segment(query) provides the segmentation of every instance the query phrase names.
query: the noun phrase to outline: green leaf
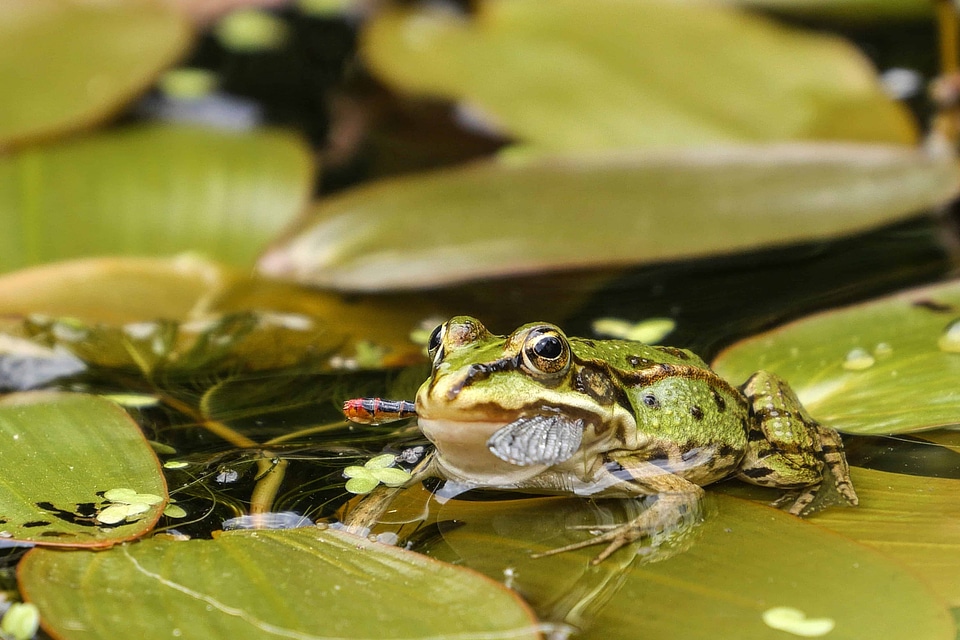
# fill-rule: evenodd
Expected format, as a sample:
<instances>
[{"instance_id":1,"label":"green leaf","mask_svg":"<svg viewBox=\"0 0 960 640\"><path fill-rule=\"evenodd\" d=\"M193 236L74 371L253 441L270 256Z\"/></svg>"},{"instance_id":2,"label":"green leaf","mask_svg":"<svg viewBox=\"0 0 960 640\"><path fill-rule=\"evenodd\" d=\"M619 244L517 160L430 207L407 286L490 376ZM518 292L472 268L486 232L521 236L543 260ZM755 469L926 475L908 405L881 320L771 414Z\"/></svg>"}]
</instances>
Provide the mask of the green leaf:
<instances>
[{"instance_id":1,"label":"green leaf","mask_svg":"<svg viewBox=\"0 0 960 640\"><path fill-rule=\"evenodd\" d=\"M366 475L358 475L350 478L345 484L345 488L348 492L359 495L364 495L374 490L381 482L371 474Z\"/></svg>"},{"instance_id":2,"label":"green leaf","mask_svg":"<svg viewBox=\"0 0 960 640\"><path fill-rule=\"evenodd\" d=\"M860 498L858 509L827 509L811 520L816 525L830 529L878 550L886 556L899 562L923 580L952 607L960 607L960 540L957 535L960 525L960 480L897 474L852 468L852 479Z\"/></svg>"},{"instance_id":3,"label":"green leaf","mask_svg":"<svg viewBox=\"0 0 960 640\"><path fill-rule=\"evenodd\" d=\"M313 169L310 155L299 138L279 131L223 132L197 128L152 125L132 127L43 146L25 148L0 159L0 269L7 270L41 262L101 254L163 255L187 251L201 252L236 265L247 265L256 253L307 204L312 187Z\"/></svg>"},{"instance_id":4,"label":"green leaf","mask_svg":"<svg viewBox=\"0 0 960 640\"><path fill-rule=\"evenodd\" d=\"M594 568L588 564L600 547L535 559L529 555L590 536L589 527L612 522L622 510L618 501L590 501L560 498L494 501L450 501L439 510L438 519L459 525L439 528L443 533L422 549L433 557L471 567L495 579L505 580L528 599L542 619L588 627L584 638L713 638L768 639L777 637L764 621L764 614L776 606L797 609L809 619L829 619L835 621L831 639L885 638L953 640L954 626L944 603L912 572L874 550L778 510L709 491L705 520L678 543L678 554L646 565L626 548ZM857 508L827 510L841 512L852 521L858 518ZM391 513L391 520L400 520L409 512Z\"/></svg>"},{"instance_id":5,"label":"green leaf","mask_svg":"<svg viewBox=\"0 0 960 640\"><path fill-rule=\"evenodd\" d=\"M640 264L721 253L853 233L900 219L953 196L958 184L957 166L952 158L933 158L905 147L841 145L786 145L705 151L697 150L555 158L517 163L487 163L388 180L322 200L294 238L267 253L258 264L262 272L315 285L353 290L375 290L437 286L465 280L560 269Z\"/></svg>"},{"instance_id":6,"label":"green leaf","mask_svg":"<svg viewBox=\"0 0 960 640\"><path fill-rule=\"evenodd\" d=\"M78 552L62 554L34 550L27 554L17 572L24 597L39 607L46 631L61 639L135 637L144 640L171 638L171 634L186 638L379 638L475 637L523 639L540 637L530 612L516 594L473 572L349 534L311 527L282 531L229 531L212 540L174 542L157 538L99 553Z\"/></svg>"},{"instance_id":7,"label":"green leaf","mask_svg":"<svg viewBox=\"0 0 960 640\"><path fill-rule=\"evenodd\" d=\"M769 20L713 4L647 0L643 2L596 0L586 8L580 0L485 0L469 20L442 7L381 12L364 31L363 52L372 69L387 82L408 92L463 101L510 137L545 151L621 149L807 139L912 143L917 135L906 111L883 93L869 64L856 48L834 37L788 29Z\"/></svg>"},{"instance_id":8,"label":"green leaf","mask_svg":"<svg viewBox=\"0 0 960 640\"><path fill-rule=\"evenodd\" d=\"M403 485L411 479L411 474L403 469L395 468L378 468L371 471L374 478L388 486L395 487Z\"/></svg>"},{"instance_id":9,"label":"green leaf","mask_svg":"<svg viewBox=\"0 0 960 640\"><path fill-rule=\"evenodd\" d=\"M27 603L12 603L0 622L0 632L9 636L14 640L31 640L39 629L39 612L34 605Z\"/></svg>"},{"instance_id":10,"label":"green leaf","mask_svg":"<svg viewBox=\"0 0 960 640\"><path fill-rule=\"evenodd\" d=\"M0 504L0 529L14 540L54 546L104 547L142 535L151 529L161 514L166 498L166 486L155 454L136 423L117 405L99 397L60 393L33 392L7 396L0 404ZM140 518L127 509L122 513L115 509L104 517L94 518L90 511L91 506L103 516L108 506L101 498L102 493L118 487L135 487L142 492L164 497L152 506L143 503ZM102 524L127 523L114 527L99 527L97 520Z\"/></svg>"},{"instance_id":11,"label":"green leaf","mask_svg":"<svg viewBox=\"0 0 960 640\"><path fill-rule=\"evenodd\" d=\"M179 355L170 365L182 368L212 358L214 348L233 365L239 362L258 369L296 367L309 358L315 368L356 367L360 345L375 342L384 353L382 366L395 366L423 361L423 348L409 340L409 333L424 317L447 317L464 303L439 305L434 296L415 299L410 296L344 296L269 280L245 277L241 272L191 254L170 259L126 258L85 259L39 266L0 276L0 314L8 318L3 327L21 336L65 347L102 366L136 367L149 371L164 362L174 348ZM182 356L206 338L207 349L197 348L188 363ZM218 344L223 331L232 329L231 345ZM9 318L28 317L29 330ZM57 331L65 322L81 331ZM245 317L247 333L239 335Z\"/></svg>"},{"instance_id":12,"label":"green leaf","mask_svg":"<svg viewBox=\"0 0 960 640\"><path fill-rule=\"evenodd\" d=\"M382 454L368 460L364 465L367 469L381 469L390 467L396 463L396 456L392 454Z\"/></svg>"},{"instance_id":13,"label":"green leaf","mask_svg":"<svg viewBox=\"0 0 960 640\"><path fill-rule=\"evenodd\" d=\"M960 280L906 291L862 304L816 314L740 342L722 352L713 364L717 372L732 382L741 382L759 368L775 372L790 382L809 411L818 420L843 432L867 434L905 433L960 423L960 354L946 350L939 344L953 322L960 317Z\"/></svg>"},{"instance_id":14,"label":"green leaf","mask_svg":"<svg viewBox=\"0 0 960 640\"><path fill-rule=\"evenodd\" d=\"M91 125L112 115L128 101L151 84L161 70L185 52L192 38L188 24L168 3L145 0L99 0L95 2L65 2L58 0L4 0L0 5L0 74L0 94L7 97L0 101L0 147Z\"/></svg>"}]
</instances>

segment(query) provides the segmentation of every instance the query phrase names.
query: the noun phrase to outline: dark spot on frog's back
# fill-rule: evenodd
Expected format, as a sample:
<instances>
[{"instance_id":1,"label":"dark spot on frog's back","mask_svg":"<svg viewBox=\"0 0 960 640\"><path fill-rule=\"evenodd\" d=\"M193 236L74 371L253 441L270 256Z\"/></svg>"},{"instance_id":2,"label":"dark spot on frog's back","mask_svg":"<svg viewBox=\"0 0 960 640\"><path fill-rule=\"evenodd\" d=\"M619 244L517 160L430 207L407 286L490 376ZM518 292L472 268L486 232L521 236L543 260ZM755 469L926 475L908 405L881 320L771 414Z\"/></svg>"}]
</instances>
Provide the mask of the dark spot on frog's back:
<instances>
[{"instance_id":1,"label":"dark spot on frog's back","mask_svg":"<svg viewBox=\"0 0 960 640\"><path fill-rule=\"evenodd\" d=\"M596 344L593 340L582 338L584 339L580 339L580 343L588 347L593 348L597 345Z\"/></svg>"},{"instance_id":2,"label":"dark spot on frog's back","mask_svg":"<svg viewBox=\"0 0 960 640\"><path fill-rule=\"evenodd\" d=\"M722 413L726 410L726 402L724 399L716 389L711 389L711 394L714 401L719 412Z\"/></svg>"},{"instance_id":3,"label":"dark spot on frog's back","mask_svg":"<svg viewBox=\"0 0 960 640\"><path fill-rule=\"evenodd\" d=\"M740 450L733 446L729 444L723 444L718 448L716 452L716 456L718 459L738 457Z\"/></svg>"},{"instance_id":4,"label":"dark spot on frog's back","mask_svg":"<svg viewBox=\"0 0 960 640\"><path fill-rule=\"evenodd\" d=\"M760 478L771 474L774 470L767 468L758 467L754 468L749 468L741 470L741 473L746 476L752 478Z\"/></svg>"},{"instance_id":5,"label":"dark spot on frog's back","mask_svg":"<svg viewBox=\"0 0 960 640\"><path fill-rule=\"evenodd\" d=\"M695 420L700 421L703 419L704 415L703 409L698 405L692 405L689 409L690 414Z\"/></svg>"},{"instance_id":6,"label":"dark spot on frog's back","mask_svg":"<svg viewBox=\"0 0 960 640\"><path fill-rule=\"evenodd\" d=\"M659 351L670 355L678 359L683 360L688 360L691 356L683 350L675 347L663 346L654 347Z\"/></svg>"}]
</instances>

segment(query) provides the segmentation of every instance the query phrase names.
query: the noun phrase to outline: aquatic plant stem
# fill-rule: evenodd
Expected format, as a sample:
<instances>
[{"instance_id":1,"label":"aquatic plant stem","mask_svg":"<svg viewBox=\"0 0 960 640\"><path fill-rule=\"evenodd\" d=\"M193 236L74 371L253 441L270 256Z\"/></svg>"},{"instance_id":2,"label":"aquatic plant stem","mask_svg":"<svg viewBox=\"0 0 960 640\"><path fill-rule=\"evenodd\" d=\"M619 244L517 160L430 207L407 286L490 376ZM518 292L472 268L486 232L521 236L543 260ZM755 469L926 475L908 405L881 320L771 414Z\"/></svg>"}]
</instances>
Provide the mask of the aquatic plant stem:
<instances>
[{"instance_id":1,"label":"aquatic plant stem","mask_svg":"<svg viewBox=\"0 0 960 640\"><path fill-rule=\"evenodd\" d=\"M271 512L281 485L285 476L285 472L288 465L288 460L278 457L269 456L268 452L264 451L264 458L258 461L258 474L254 489L251 495L250 506L251 516Z\"/></svg>"},{"instance_id":2,"label":"aquatic plant stem","mask_svg":"<svg viewBox=\"0 0 960 640\"><path fill-rule=\"evenodd\" d=\"M930 96L937 108L932 128L950 144L951 148L956 149L960 143L960 24L956 7L953 0L934 0L934 6L938 31L940 62L940 75L930 84Z\"/></svg>"},{"instance_id":3,"label":"aquatic plant stem","mask_svg":"<svg viewBox=\"0 0 960 640\"><path fill-rule=\"evenodd\" d=\"M261 458L257 463L258 475L251 497L249 510L251 514L261 514L271 512L288 464L286 460L277 456L268 450L260 450ZM262 445L219 421L209 419L194 407L174 397L160 393L159 398L166 405L191 418L200 426L235 446L244 449L259 449Z\"/></svg>"}]
</instances>

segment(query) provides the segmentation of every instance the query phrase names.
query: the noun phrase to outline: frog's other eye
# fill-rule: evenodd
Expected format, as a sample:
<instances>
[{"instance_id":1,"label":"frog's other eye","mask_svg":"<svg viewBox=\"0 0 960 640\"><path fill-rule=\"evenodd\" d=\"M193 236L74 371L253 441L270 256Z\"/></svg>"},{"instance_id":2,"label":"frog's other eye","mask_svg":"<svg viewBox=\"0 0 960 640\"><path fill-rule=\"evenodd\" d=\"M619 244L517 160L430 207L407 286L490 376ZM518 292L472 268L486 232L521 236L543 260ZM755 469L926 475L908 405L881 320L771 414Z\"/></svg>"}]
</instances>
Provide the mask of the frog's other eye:
<instances>
[{"instance_id":1,"label":"frog's other eye","mask_svg":"<svg viewBox=\"0 0 960 640\"><path fill-rule=\"evenodd\" d=\"M569 345L564 337L551 327L543 327L531 331L526 339L523 351L523 360L526 367L533 372L552 375L562 373L569 367L570 359Z\"/></svg>"},{"instance_id":2,"label":"frog's other eye","mask_svg":"<svg viewBox=\"0 0 960 640\"><path fill-rule=\"evenodd\" d=\"M443 330L445 325L441 324L434 329L429 338L427 344L427 353L430 358L436 361L439 355L442 351L442 344Z\"/></svg>"}]
</instances>

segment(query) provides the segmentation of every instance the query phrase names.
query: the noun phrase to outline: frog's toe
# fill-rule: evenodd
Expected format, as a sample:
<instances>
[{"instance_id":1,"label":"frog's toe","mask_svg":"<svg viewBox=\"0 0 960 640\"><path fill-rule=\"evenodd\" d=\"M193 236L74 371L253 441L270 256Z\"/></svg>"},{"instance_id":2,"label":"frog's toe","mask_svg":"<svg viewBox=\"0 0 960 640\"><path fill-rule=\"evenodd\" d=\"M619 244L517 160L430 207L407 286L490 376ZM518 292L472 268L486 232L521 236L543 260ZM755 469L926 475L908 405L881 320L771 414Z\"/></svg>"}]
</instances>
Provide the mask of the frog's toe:
<instances>
[{"instance_id":1,"label":"frog's toe","mask_svg":"<svg viewBox=\"0 0 960 640\"><path fill-rule=\"evenodd\" d=\"M645 535L642 529L627 524L619 526L600 535L578 542L530 556L535 559L606 543L608 545L596 557L591 560L591 565L597 565L605 560L618 550ZM589 527L595 529L598 527Z\"/></svg>"},{"instance_id":2,"label":"frog's toe","mask_svg":"<svg viewBox=\"0 0 960 640\"><path fill-rule=\"evenodd\" d=\"M808 509L815 499L820 486L819 484L806 487L802 490L790 491L784 494L772 503L775 507L784 510L793 515L800 516L809 514Z\"/></svg>"}]
</instances>

